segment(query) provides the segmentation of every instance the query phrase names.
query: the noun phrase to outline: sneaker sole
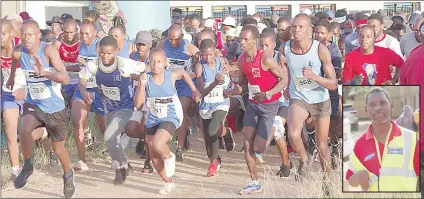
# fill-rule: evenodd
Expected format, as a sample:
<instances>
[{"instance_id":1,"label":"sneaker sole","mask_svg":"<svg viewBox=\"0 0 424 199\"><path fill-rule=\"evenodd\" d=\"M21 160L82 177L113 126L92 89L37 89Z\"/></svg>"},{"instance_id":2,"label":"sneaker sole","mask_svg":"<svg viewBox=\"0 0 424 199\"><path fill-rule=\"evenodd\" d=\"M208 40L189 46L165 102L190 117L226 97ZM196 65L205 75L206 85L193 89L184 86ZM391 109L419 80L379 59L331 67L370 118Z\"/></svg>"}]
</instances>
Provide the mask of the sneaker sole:
<instances>
[{"instance_id":1,"label":"sneaker sole","mask_svg":"<svg viewBox=\"0 0 424 199\"><path fill-rule=\"evenodd\" d=\"M30 174L26 180L26 182L24 186L20 188L18 188L14 185L15 188L17 189L21 189L25 188L28 182L30 176L34 173L31 173L31 175Z\"/></svg>"},{"instance_id":2,"label":"sneaker sole","mask_svg":"<svg viewBox=\"0 0 424 199\"><path fill-rule=\"evenodd\" d=\"M249 195L262 192L262 187L261 189L252 191L249 193L245 193L239 192L240 195Z\"/></svg>"}]
</instances>

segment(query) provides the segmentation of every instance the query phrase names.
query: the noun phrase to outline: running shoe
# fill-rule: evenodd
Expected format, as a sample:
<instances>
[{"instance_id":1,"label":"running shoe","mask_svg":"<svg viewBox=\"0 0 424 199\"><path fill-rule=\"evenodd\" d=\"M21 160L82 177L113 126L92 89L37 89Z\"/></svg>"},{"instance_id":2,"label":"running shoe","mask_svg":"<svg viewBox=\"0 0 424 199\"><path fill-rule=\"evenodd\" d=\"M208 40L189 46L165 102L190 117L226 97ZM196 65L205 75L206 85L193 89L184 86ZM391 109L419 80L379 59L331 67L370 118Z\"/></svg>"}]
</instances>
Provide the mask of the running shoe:
<instances>
[{"instance_id":1,"label":"running shoe","mask_svg":"<svg viewBox=\"0 0 424 199\"><path fill-rule=\"evenodd\" d=\"M126 180L127 176L131 173L132 173L133 170L130 164L128 162L127 164L127 168L124 167L116 169L116 173L115 177L114 184L117 185L123 184Z\"/></svg>"},{"instance_id":2,"label":"running shoe","mask_svg":"<svg viewBox=\"0 0 424 199\"><path fill-rule=\"evenodd\" d=\"M75 184L75 178L74 171L72 171L72 176L68 178L67 179L64 175L63 177L64 185L63 192L65 197L68 198L72 198L74 195L76 191Z\"/></svg>"},{"instance_id":3,"label":"running shoe","mask_svg":"<svg viewBox=\"0 0 424 199\"><path fill-rule=\"evenodd\" d=\"M89 169L89 168L86 163L81 160L79 160L73 167L73 169L74 171L78 171L82 172L90 170Z\"/></svg>"},{"instance_id":4,"label":"running shoe","mask_svg":"<svg viewBox=\"0 0 424 199\"><path fill-rule=\"evenodd\" d=\"M29 177L32 175L33 171L33 164L24 164L23 168L17 177L14 182L14 185L16 189L20 189L24 187L25 187L26 184Z\"/></svg>"},{"instance_id":5,"label":"running shoe","mask_svg":"<svg viewBox=\"0 0 424 199\"><path fill-rule=\"evenodd\" d=\"M278 176L279 174L280 178L289 178L290 176L290 170L292 166L291 161L290 163L290 167L287 166L283 164L280 166L280 170L277 173Z\"/></svg>"},{"instance_id":6,"label":"running shoe","mask_svg":"<svg viewBox=\"0 0 424 199\"><path fill-rule=\"evenodd\" d=\"M225 145L224 145L227 152L233 151L235 147L235 142L232 134L232 130L231 129L226 127L227 131L226 135L224 136L223 137L223 138Z\"/></svg>"},{"instance_id":7,"label":"running shoe","mask_svg":"<svg viewBox=\"0 0 424 199\"><path fill-rule=\"evenodd\" d=\"M261 164L265 163L263 159L261 154L257 153L255 153L256 159L256 163L261 163Z\"/></svg>"},{"instance_id":8,"label":"running shoe","mask_svg":"<svg viewBox=\"0 0 424 199\"><path fill-rule=\"evenodd\" d=\"M215 160L211 163L210 164L208 168L208 171L207 176L210 177L214 176L218 176L219 164L218 160Z\"/></svg>"},{"instance_id":9,"label":"running shoe","mask_svg":"<svg viewBox=\"0 0 424 199\"><path fill-rule=\"evenodd\" d=\"M176 157L171 151L171 158L162 160L164 161L164 166L165 172L167 177L171 178L174 175L175 171L175 165Z\"/></svg>"},{"instance_id":10,"label":"running shoe","mask_svg":"<svg viewBox=\"0 0 424 199\"><path fill-rule=\"evenodd\" d=\"M260 181L254 180L252 178L251 182L238 193L241 195L249 195L254 193L258 193L262 192L262 187L259 182Z\"/></svg>"},{"instance_id":11,"label":"running shoe","mask_svg":"<svg viewBox=\"0 0 424 199\"><path fill-rule=\"evenodd\" d=\"M175 185L173 181L171 182L164 182L164 186L159 190L159 194L164 195L166 195L171 192L171 191L175 189Z\"/></svg>"},{"instance_id":12,"label":"running shoe","mask_svg":"<svg viewBox=\"0 0 424 199\"><path fill-rule=\"evenodd\" d=\"M144 163L144 167L142 171L144 174L152 173L153 172L153 168L152 165L150 161L146 160Z\"/></svg>"},{"instance_id":13,"label":"running shoe","mask_svg":"<svg viewBox=\"0 0 424 199\"><path fill-rule=\"evenodd\" d=\"M301 160L299 160L299 164L296 175L295 174L295 179L296 181L300 181L304 179L306 175L305 166L306 166L304 162Z\"/></svg>"}]
</instances>

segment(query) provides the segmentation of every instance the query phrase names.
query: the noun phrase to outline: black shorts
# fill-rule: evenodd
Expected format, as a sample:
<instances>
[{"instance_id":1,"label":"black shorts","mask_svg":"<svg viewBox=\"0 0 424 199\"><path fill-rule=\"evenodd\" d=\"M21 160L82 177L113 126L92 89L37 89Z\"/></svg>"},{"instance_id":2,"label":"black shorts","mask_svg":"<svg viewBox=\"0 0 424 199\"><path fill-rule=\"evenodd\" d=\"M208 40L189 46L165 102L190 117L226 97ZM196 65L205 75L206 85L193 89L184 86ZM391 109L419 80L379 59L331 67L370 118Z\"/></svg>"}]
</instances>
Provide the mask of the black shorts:
<instances>
[{"instance_id":1,"label":"black shorts","mask_svg":"<svg viewBox=\"0 0 424 199\"><path fill-rule=\"evenodd\" d=\"M25 103L23 107L24 107L23 112L23 116L27 115L27 114L31 115L40 122L42 123L42 125L38 127L46 127L47 133L48 131L48 137L50 137L51 138L53 142L60 142L65 140L68 132L67 124L68 118L66 111L64 109L58 112L53 113L51 114L43 112L40 108L34 105L27 103Z\"/></svg>"},{"instance_id":2,"label":"black shorts","mask_svg":"<svg viewBox=\"0 0 424 199\"><path fill-rule=\"evenodd\" d=\"M339 106L339 96L337 88L336 90L329 90L329 92L331 103L331 112L330 119L333 120L338 120Z\"/></svg>"},{"instance_id":3,"label":"black shorts","mask_svg":"<svg viewBox=\"0 0 424 199\"><path fill-rule=\"evenodd\" d=\"M172 137L176 130L176 127L174 123L172 122L164 121L157 125L150 128L147 128L146 133L147 136L154 136L156 132L158 129L162 129L168 132L171 136Z\"/></svg>"}]
</instances>

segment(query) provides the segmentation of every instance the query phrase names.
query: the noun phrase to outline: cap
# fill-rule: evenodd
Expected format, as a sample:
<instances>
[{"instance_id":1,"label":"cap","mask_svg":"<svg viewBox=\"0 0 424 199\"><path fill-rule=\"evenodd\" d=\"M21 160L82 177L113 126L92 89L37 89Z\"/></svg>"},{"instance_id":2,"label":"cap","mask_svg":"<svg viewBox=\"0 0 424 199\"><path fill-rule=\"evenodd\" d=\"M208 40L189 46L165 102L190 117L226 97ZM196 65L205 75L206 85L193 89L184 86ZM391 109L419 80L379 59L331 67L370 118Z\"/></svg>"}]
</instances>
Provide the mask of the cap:
<instances>
[{"instance_id":1,"label":"cap","mask_svg":"<svg viewBox=\"0 0 424 199\"><path fill-rule=\"evenodd\" d=\"M310 15L313 13L310 9L307 8L301 11L301 13L303 13L309 16Z\"/></svg>"},{"instance_id":2,"label":"cap","mask_svg":"<svg viewBox=\"0 0 424 199\"><path fill-rule=\"evenodd\" d=\"M266 28L268 27L263 23L259 22L261 23L257 23L257 27L260 34L262 34L262 31Z\"/></svg>"},{"instance_id":3,"label":"cap","mask_svg":"<svg viewBox=\"0 0 424 199\"><path fill-rule=\"evenodd\" d=\"M73 19L73 16L67 13L63 13L60 17L63 21L64 22L68 19Z\"/></svg>"},{"instance_id":4,"label":"cap","mask_svg":"<svg viewBox=\"0 0 424 199\"><path fill-rule=\"evenodd\" d=\"M340 24L345 22L347 19L347 12L345 10L341 9L339 10L337 10L335 14L335 18L332 20L335 22L340 23Z\"/></svg>"},{"instance_id":5,"label":"cap","mask_svg":"<svg viewBox=\"0 0 424 199\"><path fill-rule=\"evenodd\" d=\"M408 20L407 24L415 25L416 21L421 17L423 17L419 14L414 13L414 14L411 15Z\"/></svg>"},{"instance_id":6,"label":"cap","mask_svg":"<svg viewBox=\"0 0 424 199\"><path fill-rule=\"evenodd\" d=\"M147 31L139 31L136 36L135 42L133 43L137 44L139 43L146 44L151 44L153 40L151 33Z\"/></svg>"},{"instance_id":7,"label":"cap","mask_svg":"<svg viewBox=\"0 0 424 199\"><path fill-rule=\"evenodd\" d=\"M25 12L22 12L19 14L23 20L31 20L34 18L30 17L30 15L28 13L24 11Z\"/></svg>"},{"instance_id":8,"label":"cap","mask_svg":"<svg viewBox=\"0 0 424 199\"><path fill-rule=\"evenodd\" d=\"M22 24L23 20L22 17L20 15L16 14L11 14L13 15L8 15L5 17L3 18L6 20L16 20L21 22Z\"/></svg>"},{"instance_id":9,"label":"cap","mask_svg":"<svg viewBox=\"0 0 424 199\"><path fill-rule=\"evenodd\" d=\"M325 13L327 13L329 17L329 19L328 17L329 22L333 22L333 21L335 17L335 15L333 11L329 10L325 11Z\"/></svg>"},{"instance_id":10,"label":"cap","mask_svg":"<svg viewBox=\"0 0 424 199\"><path fill-rule=\"evenodd\" d=\"M237 29L235 28L231 28L227 30L225 34L227 36L235 37L239 37L239 35L237 33Z\"/></svg>"},{"instance_id":11,"label":"cap","mask_svg":"<svg viewBox=\"0 0 424 199\"><path fill-rule=\"evenodd\" d=\"M354 30L356 26L355 22L353 20L349 19L344 22L342 28L343 26L343 32L346 33L352 33Z\"/></svg>"},{"instance_id":12,"label":"cap","mask_svg":"<svg viewBox=\"0 0 424 199\"><path fill-rule=\"evenodd\" d=\"M380 9L377 13L384 17L387 17L388 16L388 12L386 10L382 9Z\"/></svg>"},{"instance_id":13,"label":"cap","mask_svg":"<svg viewBox=\"0 0 424 199\"><path fill-rule=\"evenodd\" d=\"M46 21L46 22L48 26L52 26L53 23L61 23L62 25L63 21L59 16L54 16L51 21Z\"/></svg>"},{"instance_id":14,"label":"cap","mask_svg":"<svg viewBox=\"0 0 424 199\"><path fill-rule=\"evenodd\" d=\"M398 20L402 23L404 23L404 21L403 17L399 16L394 16L390 19L393 21Z\"/></svg>"},{"instance_id":15,"label":"cap","mask_svg":"<svg viewBox=\"0 0 424 199\"><path fill-rule=\"evenodd\" d=\"M204 23L204 27L213 28L215 27L215 20L213 19L206 19Z\"/></svg>"},{"instance_id":16,"label":"cap","mask_svg":"<svg viewBox=\"0 0 424 199\"><path fill-rule=\"evenodd\" d=\"M231 26L235 27L236 25L236 20L232 17L226 17L223 22L224 25Z\"/></svg>"}]
</instances>

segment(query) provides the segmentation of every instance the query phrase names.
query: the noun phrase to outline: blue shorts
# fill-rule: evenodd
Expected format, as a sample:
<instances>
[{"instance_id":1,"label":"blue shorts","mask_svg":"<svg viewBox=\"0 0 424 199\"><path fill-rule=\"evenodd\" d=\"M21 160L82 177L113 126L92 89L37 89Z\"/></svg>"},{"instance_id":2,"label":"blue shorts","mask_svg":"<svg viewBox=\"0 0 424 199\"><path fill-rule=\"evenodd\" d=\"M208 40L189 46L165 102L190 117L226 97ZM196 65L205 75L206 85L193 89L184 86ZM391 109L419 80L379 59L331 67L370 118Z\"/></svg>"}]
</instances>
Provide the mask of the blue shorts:
<instances>
[{"instance_id":1,"label":"blue shorts","mask_svg":"<svg viewBox=\"0 0 424 199\"><path fill-rule=\"evenodd\" d=\"M2 98L1 101L1 105L2 111L7 109L18 108L20 109L20 113L22 114L23 106L24 101L22 100L15 100L15 98L12 94L11 92L2 92L1 94Z\"/></svg>"},{"instance_id":2,"label":"blue shorts","mask_svg":"<svg viewBox=\"0 0 424 199\"><path fill-rule=\"evenodd\" d=\"M176 91L177 89L178 96L183 96L191 98L192 96L192 92L190 88L186 82L183 81L185 80L177 80L175 83ZM193 80L192 80L195 85L196 83L195 79L194 78Z\"/></svg>"},{"instance_id":3,"label":"blue shorts","mask_svg":"<svg viewBox=\"0 0 424 199\"><path fill-rule=\"evenodd\" d=\"M95 99L94 99L92 104L91 105L91 109L90 111L94 113L104 115L104 105L101 99L102 97L100 93L98 88L88 88L87 91L90 92L94 92L95 94ZM80 87L76 87L74 92L72 100L80 100L84 101L82 98L79 88Z\"/></svg>"},{"instance_id":4,"label":"blue shorts","mask_svg":"<svg viewBox=\"0 0 424 199\"><path fill-rule=\"evenodd\" d=\"M69 85L65 85L63 88L64 92L66 96L67 97L71 97L73 96L75 91L78 86L78 84L67 84Z\"/></svg>"}]
</instances>

